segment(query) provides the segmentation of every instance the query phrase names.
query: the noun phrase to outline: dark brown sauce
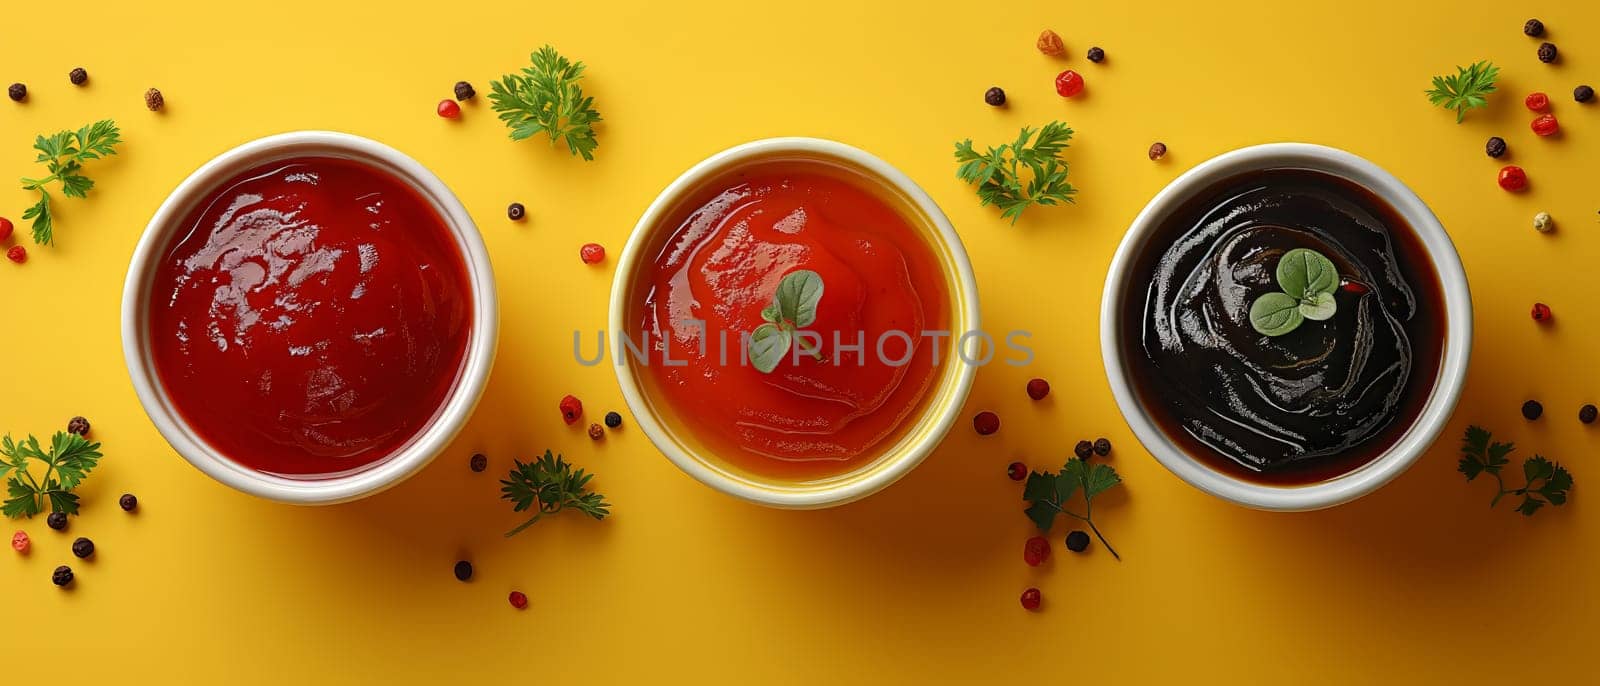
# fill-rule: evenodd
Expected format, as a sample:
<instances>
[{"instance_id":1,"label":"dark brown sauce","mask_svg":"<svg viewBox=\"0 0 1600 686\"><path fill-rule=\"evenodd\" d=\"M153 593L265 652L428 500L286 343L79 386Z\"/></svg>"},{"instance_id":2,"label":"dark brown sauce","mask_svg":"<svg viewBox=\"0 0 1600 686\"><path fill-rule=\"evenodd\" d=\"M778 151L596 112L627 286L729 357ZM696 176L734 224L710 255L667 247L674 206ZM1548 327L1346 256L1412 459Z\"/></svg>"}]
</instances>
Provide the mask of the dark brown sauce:
<instances>
[{"instance_id":1,"label":"dark brown sauce","mask_svg":"<svg viewBox=\"0 0 1600 686\"><path fill-rule=\"evenodd\" d=\"M1392 447L1414 423L1434 386L1443 352L1444 313L1441 286L1418 236L1390 206L1363 187L1327 173L1299 169L1274 169L1248 173L1219 182L1179 208L1152 234L1135 265L1124 303L1121 335L1135 392L1160 428L1185 450L1218 471L1253 481L1284 485L1318 483L1359 469ZM1315 249L1336 263L1342 282L1356 285L1336 291L1337 313L1328 321L1307 321L1289 334L1271 338L1254 331L1247 314L1253 299L1278 288L1274 274L1279 257L1292 248Z\"/></svg>"}]
</instances>

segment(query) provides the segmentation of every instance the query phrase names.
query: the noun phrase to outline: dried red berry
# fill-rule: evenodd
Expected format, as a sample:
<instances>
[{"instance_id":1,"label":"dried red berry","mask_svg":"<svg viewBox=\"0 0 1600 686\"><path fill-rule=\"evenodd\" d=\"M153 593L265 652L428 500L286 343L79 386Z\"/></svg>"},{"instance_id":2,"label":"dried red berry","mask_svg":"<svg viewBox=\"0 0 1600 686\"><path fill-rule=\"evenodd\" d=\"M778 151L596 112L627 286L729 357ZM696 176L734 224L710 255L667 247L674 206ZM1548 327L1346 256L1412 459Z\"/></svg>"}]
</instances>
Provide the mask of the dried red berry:
<instances>
[{"instance_id":1,"label":"dried red berry","mask_svg":"<svg viewBox=\"0 0 1600 686\"><path fill-rule=\"evenodd\" d=\"M1027 476L1029 471L1026 465L1020 461L1016 461L1009 464L1007 468L1007 474L1010 479L1014 481L1023 481Z\"/></svg>"},{"instance_id":2,"label":"dried red berry","mask_svg":"<svg viewBox=\"0 0 1600 686\"><path fill-rule=\"evenodd\" d=\"M599 423L591 423L588 428L587 432L589 437L593 440L598 441L603 439L605 434L603 429Z\"/></svg>"},{"instance_id":3,"label":"dried red berry","mask_svg":"<svg viewBox=\"0 0 1600 686\"><path fill-rule=\"evenodd\" d=\"M586 264L596 264L602 262L605 258L605 250L603 246L595 243L589 243L581 247L580 252L580 258Z\"/></svg>"},{"instance_id":4,"label":"dried red berry","mask_svg":"<svg viewBox=\"0 0 1600 686\"><path fill-rule=\"evenodd\" d=\"M1546 137L1556 134L1559 130L1559 125L1555 117L1550 114L1545 114L1536 118L1531 122L1530 126L1534 133L1542 137Z\"/></svg>"},{"instance_id":5,"label":"dried red berry","mask_svg":"<svg viewBox=\"0 0 1600 686\"><path fill-rule=\"evenodd\" d=\"M1049 558L1050 552L1050 546L1048 540L1041 536L1036 536L1026 540L1024 551L1024 561L1030 566L1037 566Z\"/></svg>"},{"instance_id":6,"label":"dried red berry","mask_svg":"<svg viewBox=\"0 0 1600 686\"><path fill-rule=\"evenodd\" d=\"M19 553L25 554L29 552L31 545L31 540L25 531L18 530L13 536L11 540L11 547Z\"/></svg>"},{"instance_id":7,"label":"dried red berry","mask_svg":"<svg viewBox=\"0 0 1600 686\"><path fill-rule=\"evenodd\" d=\"M1553 317L1553 313L1550 307L1543 303L1535 303L1531 309L1531 318L1537 322L1543 322L1550 321Z\"/></svg>"},{"instance_id":8,"label":"dried red berry","mask_svg":"<svg viewBox=\"0 0 1600 686\"><path fill-rule=\"evenodd\" d=\"M11 261L18 264L24 263L27 258L27 253L25 248L20 245L15 245L6 251L6 257Z\"/></svg>"},{"instance_id":9,"label":"dried red berry","mask_svg":"<svg viewBox=\"0 0 1600 686\"><path fill-rule=\"evenodd\" d=\"M1055 80L1055 87L1058 94L1063 97L1073 97L1078 95L1084 90L1085 84L1083 77L1073 70L1065 70L1058 75Z\"/></svg>"},{"instance_id":10,"label":"dried red berry","mask_svg":"<svg viewBox=\"0 0 1600 686\"><path fill-rule=\"evenodd\" d=\"M1499 172L1498 177L1498 184L1505 190L1514 192L1523 190L1528 186L1528 180L1526 174L1520 167L1513 165L1504 166Z\"/></svg>"},{"instance_id":11,"label":"dried red berry","mask_svg":"<svg viewBox=\"0 0 1600 686\"><path fill-rule=\"evenodd\" d=\"M580 400L572 395L566 395L560 402L559 406L564 422L569 425L574 423L582 416L582 404Z\"/></svg>"},{"instance_id":12,"label":"dried red berry","mask_svg":"<svg viewBox=\"0 0 1600 686\"><path fill-rule=\"evenodd\" d=\"M1148 151L1149 160L1157 161L1163 158L1168 153L1168 147L1163 143L1158 141L1152 144Z\"/></svg>"},{"instance_id":13,"label":"dried red berry","mask_svg":"<svg viewBox=\"0 0 1600 686\"><path fill-rule=\"evenodd\" d=\"M0 218L0 241L4 241L10 238L14 229L13 223L8 219L4 218Z\"/></svg>"},{"instance_id":14,"label":"dried red berry","mask_svg":"<svg viewBox=\"0 0 1600 686\"><path fill-rule=\"evenodd\" d=\"M1543 112L1547 110L1549 106L1549 98L1544 92L1535 92L1526 96L1524 103L1529 110L1537 112Z\"/></svg>"},{"instance_id":15,"label":"dried red berry","mask_svg":"<svg viewBox=\"0 0 1600 686\"><path fill-rule=\"evenodd\" d=\"M164 96L157 88L149 88L144 95L144 100L148 110L155 112L160 112L164 107Z\"/></svg>"},{"instance_id":16,"label":"dried red berry","mask_svg":"<svg viewBox=\"0 0 1600 686\"><path fill-rule=\"evenodd\" d=\"M1058 57L1065 54L1065 48L1061 37L1052 30L1047 29L1042 32L1037 40L1036 45L1037 49L1043 54L1053 57Z\"/></svg>"},{"instance_id":17,"label":"dried red berry","mask_svg":"<svg viewBox=\"0 0 1600 686\"><path fill-rule=\"evenodd\" d=\"M515 608L520 610L526 608L528 604L528 598L522 591L511 591L508 596L509 603Z\"/></svg>"},{"instance_id":18,"label":"dried red berry","mask_svg":"<svg viewBox=\"0 0 1600 686\"><path fill-rule=\"evenodd\" d=\"M1000 428L1000 419L994 412L988 411L984 411L975 415L973 421L976 432L980 435L988 436L995 433Z\"/></svg>"},{"instance_id":19,"label":"dried red berry","mask_svg":"<svg viewBox=\"0 0 1600 686\"><path fill-rule=\"evenodd\" d=\"M456 101L449 99L440 100L436 109L438 116L449 119L458 119L461 114L461 109L459 105Z\"/></svg>"},{"instance_id":20,"label":"dried red berry","mask_svg":"<svg viewBox=\"0 0 1600 686\"><path fill-rule=\"evenodd\" d=\"M1026 387L1028 396L1035 401L1040 400L1048 396L1050 389L1049 383L1045 380L1041 378L1030 379Z\"/></svg>"},{"instance_id":21,"label":"dried red berry","mask_svg":"<svg viewBox=\"0 0 1600 686\"><path fill-rule=\"evenodd\" d=\"M1040 607L1042 600L1040 591L1036 588L1028 588L1021 595L1020 600L1022 607L1030 611L1036 610Z\"/></svg>"}]
</instances>

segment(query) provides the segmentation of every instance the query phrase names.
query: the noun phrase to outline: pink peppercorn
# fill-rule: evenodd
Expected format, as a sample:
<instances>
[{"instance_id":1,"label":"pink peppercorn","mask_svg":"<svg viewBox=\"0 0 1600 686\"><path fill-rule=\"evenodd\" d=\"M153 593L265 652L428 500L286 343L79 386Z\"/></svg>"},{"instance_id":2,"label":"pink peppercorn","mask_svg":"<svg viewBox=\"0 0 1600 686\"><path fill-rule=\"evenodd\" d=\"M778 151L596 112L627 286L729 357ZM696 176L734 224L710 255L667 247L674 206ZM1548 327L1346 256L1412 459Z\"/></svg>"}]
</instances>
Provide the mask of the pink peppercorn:
<instances>
[{"instance_id":1,"label":"pink peppercorn","mask_svg":"<svg viewBox=\"0 0 1600 686\"><path fill-rule=\"evenodd\" d=\"M580 252L580 258L586 264L596 264L605 260L605 250L603 246L595 243L589 243L581 247Z\"/></svg>"},{"instance_id":2,"label":"pink peppercorn","mask_svg":"<svg viewBox=\"0 0 1600 686\"><path fill-rule=\"evenodd\" d=\"M26 554L30 551L31 541L26 532L19 530L13 536L11 540L11 547L19 553Z\"/></svg>"},{"instance_id":3,"label":"pink peppercorn","mask_svg":"<svg viewBox=\"0 0 1600 686\"><path fill-rule=\"evenodd\" d=\"M508 600L513 607L520 610L526 608L528 604L528 598L522 591L513 591L509 593Z\"/></svg>"},{"instance_id":4,"label":"pink peppercorn","mask_svg":"<svg viewBox=\"0 0 1600 686\"><path fill-rule=\"evenodd\" d=\"M1000 424L1000 419L994 412L984 411L976 415L973 420L975 430L980 435L990 435L998 431Z\"/></svg>"},{"instance_id":5,"label":"pink peppercorn","mask_svg":"<svg viewBox=\"0 0 1600 686\"><path fill-rule=\"evenodd\" d=\"M1028 588L1022 594L1020 600L1022 607L1030 611L1039 609L1042 600L1040 591L1036 588Z\"/></svg>"}]
</instances>

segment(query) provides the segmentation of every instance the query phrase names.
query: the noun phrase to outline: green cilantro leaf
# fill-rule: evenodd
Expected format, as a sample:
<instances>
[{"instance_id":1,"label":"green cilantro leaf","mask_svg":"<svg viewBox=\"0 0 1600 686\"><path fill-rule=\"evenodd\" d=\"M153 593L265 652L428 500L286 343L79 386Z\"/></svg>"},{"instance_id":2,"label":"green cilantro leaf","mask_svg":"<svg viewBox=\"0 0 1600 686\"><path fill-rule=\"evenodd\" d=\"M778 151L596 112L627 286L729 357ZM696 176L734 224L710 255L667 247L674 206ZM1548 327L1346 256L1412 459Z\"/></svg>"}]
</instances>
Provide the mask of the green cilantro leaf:
<instances>
[{"instance_id":1,"label":"green cilantro leaf","mask_svg":"<svg viewBox=\"0 0 1600 686\"><path fill-rule=\"evenodd\" d=\"M521 74L511 74L491 83L491 102L500 119L511 129L510 136L513 140L523 140L542 133L547 135L553 146L564 139L571 154L590 161L597 146L593 124L602 120L601 115L593 108L593 97L586 97L578 83L583 77L585 67L582 62L572 62L547 45L531 55L531 66L523 69Z\"/></svg>"},{"instance_id":2,"label":"green cilantro leaf","mask_svg":"<svg viewBox=\"0 0 1600 686\"><path fill-rule=\"evenodd\" d=\"M1042 532L1048 533L1058 515L1064 515L1084 522L1113 556L1120 561L1120 556L1105 538L1092 520L1092 504L1095 497L1121 483L1121 478L1110 465L1102 464L1089 465L1079 458L1074 457L1068 459L1059 473L1041 472L1030 472L1023 489L1023 500L1030 502L1024 512ZM1084 509L1081 515L1066 506L1080 489L1083 496Z\"/></svg>"},{"instance_id":3,"label":"green cilantro leaf","mask_svg":"<svg viewBox=\"0 0 1600 686\"><path fill-rule=\"evenodd\" d=\"M1462 122L1467 109L1482 107L1487 104L1486 96L1496 91L1495 81L1498 75L1498 67L1487 61L1479 61L1467 67L1457 67L1456 75L1447 75L1435 76L1432 80L1432 88L1424 92L1432 104L1454 110L1458 124Z\"/></svg>"},{"instance_id":4,"label":"green cilantro leaf","mask_svg":"<svg viewBox=\"0 0 1600 686\"><path fill-rule=\"evenodd\" d=\"M1569 490L1573 487L1573 478L1564 467L1537 454L1524 461L1522 471L1526 484L1519 488L1507 488L1502 475L1502 468L1509 463L1509 455L1514 449L1513 443L1493 443L1491 433L1477 426L1469 426L1463 436L1460 459L1457 468L1469 482L1485 472L1496 480L1497 492L1490 504L1491 509L1506 495L1523 496L1516 510L1526 516L1532 515L1546 505L1559 506L1566 504Z\"/></svg>"},{"instance_id":5,"label":"green cilantro leaf","mask_svg":"<svg viewBox=\"0 0 1600 686\"><path fill-rule=\"evenodd\" d=\"M49 194L45 186L52 181L61 181L63 196L85 198L94 185L93 181L81 173L85 161L94 160L116 154L115 147L121 142L119 129L112 120L103 120L84 126L76 131L60 131L48 137L37 135L34 148L40 152L35 161L44 164L51 175L38 179L24 177L21 181L24 190L38 190L41 199L22 213L22 219L32 220L31 231L34 242L43 245L52 245L54 225Z\"/></svg>"},{"instance_id":6,"label":"green cilantro leaf","mask_svg":"<svg viewBox=\"0 0 1600 686\"><path fill-rule=\"evenodd\" d=\"M1037 131L1024 126L1015 141L978 153L970 139L955 143L955 157L958 163L957 177L965 183L976 186L981 206L995 205L1001 209L1001 216L1015 224L1025 210L1034 205L1053 206L1072 202L1076 190L1067 182L1068 164L1060 158L1074 131L1062 122L1052 121Z\"/></svg>"},{"instance_id":7,"label":"green cilantro leaf","mask_svg":"<svg viewBox=\"0 0 1600 686\"><path fill-rule=\"evenodd\" d=\"M10 475L6 482L7 499L0 509L8 518L30 517L44 510L48 502L50 511L77 514L79 507L79 497L72 492L97 465L102 456L99 443L94 443L77 434L57 431L52 437L49 452L43 450L38 440L31 435L18 442L7 435L0 439L0 455L5 458L0 464L0 476ZM45 470L42 477L36 480L30 469L30 460L43 463Z\"/></svg>"},{"instance_id":8,"label":"green cilantro leaf","mask_svg":"<svg viewBox=\"0 0 1600 686\"><path fill-rule=\"evenodd\" d=\"M587 486L594 476L581 469L574 470L562 457L548 450L531 464L516 460L507 479L501 481L501 498L513 502L513 512L536 511L532 517L505 534L507 538L519 533L545 516L571 508L600 521L609 515L609 505L603 495L589 491Z\"/></svg>"}]
</instances>

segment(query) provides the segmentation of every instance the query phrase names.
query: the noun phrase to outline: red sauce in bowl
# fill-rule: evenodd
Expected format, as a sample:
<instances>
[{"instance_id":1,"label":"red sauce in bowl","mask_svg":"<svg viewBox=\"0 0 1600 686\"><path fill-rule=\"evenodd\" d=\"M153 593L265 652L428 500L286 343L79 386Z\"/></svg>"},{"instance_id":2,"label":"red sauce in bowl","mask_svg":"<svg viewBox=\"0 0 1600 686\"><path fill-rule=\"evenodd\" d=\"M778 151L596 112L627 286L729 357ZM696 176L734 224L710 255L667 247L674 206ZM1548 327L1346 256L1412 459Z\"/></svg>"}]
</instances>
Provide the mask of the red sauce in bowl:
<instances>
[{"instance_id":1,"label":"red sauce in bowl","mask_svg":"<svg viewBox=\"0 0 1600 686\"><path fill-rule=\"evenodd\" d=\"M922 336L923 332L949 329L949 294L939 259L917 228L871 188L875 182L848 171L813 162L771 162L754 166L711 185L673 219L669 236L641 272L644 306L631 340L648 342L644 373L693 435L729 464L758 475L786 479L812 479L842 474L870 461L908 429L953 349L950 340ZM747 364L741 338L763 323L762 313L785 274L802 269L818 272L825 285L815 324L803 328L818 333L826 360L789 356L767 375ZM876 341L895 330L907 336L887 335L880 358Z\"/></svg>"},{"instance_id":2,"label":"red sauce in bowl","mask_svg":"<svg viewBox=\"0 0 1600 686\"><path fill-rule=\"evenodd\" d=\"M220 185L184 219L155 271L149 319L154 366L170 401L192 430L223 455L261 472L295 476L336 475L357 470L395 453L429 425L459 376L472 324L472 303L466 265L452 233L434 207L403 181L370 165L338 158L306 157L273 162L242 173Z\"/></svg>"}]
</instances>

